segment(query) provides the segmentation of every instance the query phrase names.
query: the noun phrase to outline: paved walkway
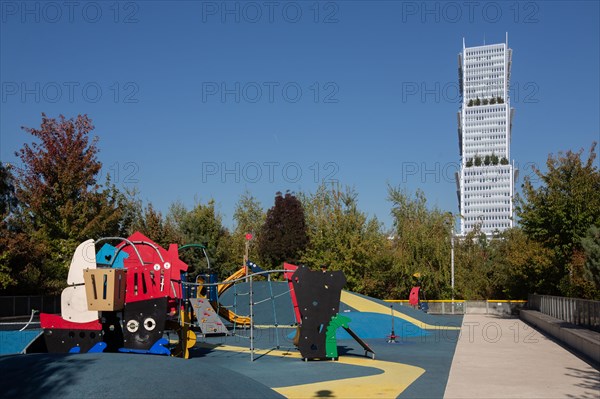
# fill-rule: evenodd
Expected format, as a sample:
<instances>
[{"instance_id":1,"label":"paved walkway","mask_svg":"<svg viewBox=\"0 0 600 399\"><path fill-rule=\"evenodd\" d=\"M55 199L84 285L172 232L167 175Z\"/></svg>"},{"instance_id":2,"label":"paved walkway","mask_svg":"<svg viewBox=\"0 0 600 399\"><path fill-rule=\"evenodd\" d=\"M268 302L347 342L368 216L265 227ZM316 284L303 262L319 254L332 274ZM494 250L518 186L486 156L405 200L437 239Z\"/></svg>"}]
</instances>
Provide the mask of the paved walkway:
<instances>
[{"instance_id":1,"label":"paved walkway","mask_svg":"<svg viewBox=\"0 0 600 399\"><path fill-rule=\"evenodd\" d=\"M518 319L479 315L466 315L463 320L461 335L456 348L444 397L448 399L459 398L590 398L598 399L600 395L600 372L565 349Z\"/></svg>"}]
</instances>

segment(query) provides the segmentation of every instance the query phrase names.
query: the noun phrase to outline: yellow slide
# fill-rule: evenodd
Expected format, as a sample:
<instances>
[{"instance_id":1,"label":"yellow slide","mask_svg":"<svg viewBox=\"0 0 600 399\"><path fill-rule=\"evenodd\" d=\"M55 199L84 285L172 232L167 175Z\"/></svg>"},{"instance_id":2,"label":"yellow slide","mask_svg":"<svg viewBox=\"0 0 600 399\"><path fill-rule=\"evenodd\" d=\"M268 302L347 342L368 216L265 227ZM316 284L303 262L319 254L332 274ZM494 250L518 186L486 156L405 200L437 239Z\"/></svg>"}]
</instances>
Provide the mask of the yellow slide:
<instances>
[{"instance_id":1,"label":"yellow slide","mask_svg":"<svg viewBox=\"0 0 600 399\"><path fill-rule=\"evenodd\" d=\"M215 310L219 309L218 310L219 315L224 318L228 321L234 323L242 325L250 325L250 317L238 315L232 311L215 302L210 302ZM240 269L226 279L225 279L223 283L218 285L217 292L218 296L219 296L232 286L234 283L229 281L232 281L238 279L246 275L246 267L241 267ZM202 278L198 278L197 282L201 284L205 282ZM198 297L203 296L198 289Z\"/></svg>"},{"instance_id":2,"label":"yellow slide","mask_svg":"<svg viewBox=\"0 0 600 399\"><path fill-rule=\"evenodd\" d=\"M226 308L219 306L219 315L231 322L234 323L242 325L247 325L249 326L251 321L250 317L244 316L240 316L235 313L232 311Z\"/></svg>"},{"instance_id":3,"label":"yellow slide","mask_svg":"<svg viewBox=\"0 0 600 399\"><path fill-rule=\"evenodd\" d=\"M222 306L218 306L219 315L223 317L227 320L233 323L244 325L249 325L251 321L249 317L244 316L240 316L228 309ZM246 275L246 267L244 266L238 270L226 279L225 279L223 284L219 284L217 290L218 297L222 294L235 283L229 282L240 278Z\"/></svg>"},{"instance_id":4,"label":"yellow slide","mask_svg":"<svg viewBox=\"0 0 600 399\"><path fill-rule=\"evenodd\" d=\"M234 284L232 283L227 283L230 281L238 279L246 275L246 267L244 266L238 270L233 274L226 279L224 280L223 284L219 284L217 290L217 295L219 296Z\"/></svg>"}]
</instances>

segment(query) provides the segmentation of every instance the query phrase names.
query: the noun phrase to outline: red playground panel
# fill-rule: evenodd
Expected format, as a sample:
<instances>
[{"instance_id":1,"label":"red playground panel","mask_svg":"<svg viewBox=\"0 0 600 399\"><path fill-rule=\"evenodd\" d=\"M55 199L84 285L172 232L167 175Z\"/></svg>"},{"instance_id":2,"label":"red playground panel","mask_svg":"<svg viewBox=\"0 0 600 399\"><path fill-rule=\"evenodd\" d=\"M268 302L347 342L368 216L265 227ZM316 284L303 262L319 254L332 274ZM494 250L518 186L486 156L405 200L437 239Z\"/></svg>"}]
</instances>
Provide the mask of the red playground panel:
<instances>
[{"instance_id":1,"label":"red playground panel","mask_svg":"<svg viewBox=\"0 0 600 399\"><path fill-rule=\"evenodd\" d=\"M302 319L301 318L296 295L292 282L292 276L297 269L299 267L288 263L284 263L284 269L287 272L284 272L284 276L287 280L290 291L290 294L294 310L295 317L297 323L300 323Z\"/></svg>"},{"instance_id":2,"label":"red playground panel","mask_svg":"<svg viewBox=\"0 0 600 399\"><path fill-rule=\"evenodd\" d=\"M409 304L413 306L418 306L419 302L419 293L420 287L413 287L411 290L409 297Z\"/></svg>"},{"instance_id":3,"label":"red playground panel","mask_svg":"<svg viewBox=\"0 0 600 399\"><path fill-rule=\"evenodd\" d=\"M62 318L61 315L53 314L40 313L40 324L43 329L54 329L77 330L102 330L102 326L98 319L94 321L85 323L78 323L69 321Z\"/></svg>"},{"instance_id":4,"label":"red playground panel","mask_svg":"<svg viewBox=\"0 0 600 399\"><path fill-rule=\"evenodd\" d=\"M124 266L128 270L127 283L128 289L126 295L126 302L132 302L163 297L176 298L182 298L181 284L172 284L172 280L180 280L182 272L187 271L188 265L180 260L178 254L178 246L172 243L167 251L138 231L127 239L134 245L140 255L143 264L142 265L133 247L125 241L118 245L130 256L124 262Z\"/></svg>"}]
</instances>

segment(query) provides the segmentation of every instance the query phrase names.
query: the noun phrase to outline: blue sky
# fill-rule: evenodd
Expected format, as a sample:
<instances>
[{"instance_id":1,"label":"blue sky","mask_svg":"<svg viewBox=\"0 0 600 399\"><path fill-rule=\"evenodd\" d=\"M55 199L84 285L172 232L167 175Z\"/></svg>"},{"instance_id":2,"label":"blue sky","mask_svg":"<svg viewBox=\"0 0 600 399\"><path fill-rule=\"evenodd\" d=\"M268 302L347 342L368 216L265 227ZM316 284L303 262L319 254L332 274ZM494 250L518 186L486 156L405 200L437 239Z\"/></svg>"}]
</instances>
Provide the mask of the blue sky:
<instances>
[{"instance_id":1,"label":"blue sky","mask_svg":"<svg viewBox=\"0 0 600 399\"><path fill-rule=\"evenodd\" d=\"M216 200L228 226L238 197L247 189L269 208L277 191L314 191L320 179L335 180L358 190L360 208L391 226L386 185L403 186L410 192L423 189L430 205L452 212L458 211L453 174L459 163L456 115L459 105L457 90L457 58L464 37L468 46L503 42L507 31L513 54L511 102L517 113L513 124L512 157L521 170L518 186L534 164L543 168L548 153L589 147L599 136L600 50L599 6L597 1L467 2L375 1L181 2L145 1L47 2L1 1L0 56L0 161L19 164L13 153L30 139L19 126L39 127L42 111L49 116L87 114L94 120L104 169L120 187L138 187L141 198L165 212L173 201L179 200L190 207L197 201Z\"/></svg>"}]
</instances>

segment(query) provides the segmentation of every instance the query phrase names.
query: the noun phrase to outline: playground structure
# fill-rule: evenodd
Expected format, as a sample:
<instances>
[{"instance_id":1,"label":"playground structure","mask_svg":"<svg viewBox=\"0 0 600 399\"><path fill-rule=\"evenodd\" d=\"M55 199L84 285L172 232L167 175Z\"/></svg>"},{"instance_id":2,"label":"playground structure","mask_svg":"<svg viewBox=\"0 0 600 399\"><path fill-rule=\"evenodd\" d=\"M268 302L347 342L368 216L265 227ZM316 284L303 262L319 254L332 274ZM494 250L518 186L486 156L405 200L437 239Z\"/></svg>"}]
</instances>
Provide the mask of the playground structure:
<instances>
[{"instance_id":1,"label":"playground structure","mask_svg":"<svg viewBox=\"0 0 600 399\"><path fill-rule=\"evenodd\" d=\"M425 293L422 287L422 281L420 273L416 273L412 275L416 280L416 284L411 290L409 296L409 303L413 308L421 310L426 313L428 312L429 308L428 304L426 301Z\"/></svg>"},{"instance_id":2,"label":"playground structure","mask_svg":"<svg viewBox=\"0 0 600 399\"><path fill-rule=\"evenodd\" d=\"M190 350L196 343L196 333L232 335L238 325L249 331L251 360L254 360L254 304L252 284L255 277L266 276L270 291L270 299L273 304L274 327L278 326L271 281L272 273L283 273L288 282L289 293L298 327L295 341L303 359L338 359L336 331L341 326L374 358L374 351L348 327L349 318L339 314L340 294L346 280L342 272L309 271L307 267L284 264L284 269L265 271L245 258L245 265L221 283L211 274L199 275L194 283L186 281L188 265L179 258L179 250L188 247L200 247L208 259L204 245L196 244L180 247L173 243L166 250L137 231L128 238L111 237L86 241L78 246L71 261L67 281L68 285L61 294L61 315L41 313L40 318L42 332L26 349L25 353L48 352L56 353L115 352L177 356L188 359ZM241 316L219 303L219 296L240 281L249 282L249 316ZM174 331L179 339L175 344L164 337ZM228 329L218 315L233 324L233 333ZM120 241L115 247L107 241ZM100 243L105 244L96 251Z\"/></svg>"},{"instance_id":3,"label":"playground structure","mask_svg":"<svg viewBox=\"0 0 600 399\"><path fill-rule=\"evenodd\" d=\"M296 269L290 278L293 289L293 300L294 306L298 311L301 322L295 340L304 360L315 359L338 359L336 332L339 327L343 327L361 346L365 351L365 355L370 352L374 358L375 352L359 337L349 327L350 318L339 314L340 298L342 289L347 281L342 271L310 271L304 265ZM286 264L286 268L290 270L292 265Z\"/></svg>"},{"instance_id":4,"label":"playground structure","mask_svg":"<svg viewBox=\"0 0 600 399\"><path fill-rule=\"evenodd\" d=\"M182 308L184 296L182 282L188 267L179 257L177 245L173 244L166 250L136 231L129 239L110 237L95 241L87 240L78 246L72 258L67 279L68 287L63 290L61 297L61 315L40 314L40 323L43 330L42 336L29 347L29 352L49 352L66 353L115 351L160 354L187 357L189 347L197 341L194 332L189 329L189 320ZM168 340L163 337L165 330L176 331L179 337L178 345L167 349ZM115 248L106 242L120 240ZM96 255L95 247L101 243L105 243Z\"/></svg>"}]
</instances>

